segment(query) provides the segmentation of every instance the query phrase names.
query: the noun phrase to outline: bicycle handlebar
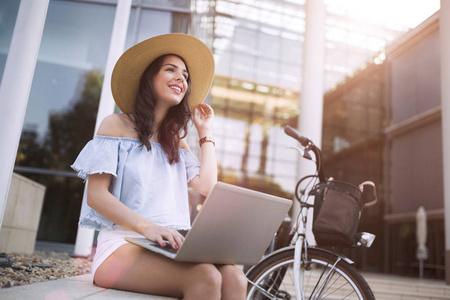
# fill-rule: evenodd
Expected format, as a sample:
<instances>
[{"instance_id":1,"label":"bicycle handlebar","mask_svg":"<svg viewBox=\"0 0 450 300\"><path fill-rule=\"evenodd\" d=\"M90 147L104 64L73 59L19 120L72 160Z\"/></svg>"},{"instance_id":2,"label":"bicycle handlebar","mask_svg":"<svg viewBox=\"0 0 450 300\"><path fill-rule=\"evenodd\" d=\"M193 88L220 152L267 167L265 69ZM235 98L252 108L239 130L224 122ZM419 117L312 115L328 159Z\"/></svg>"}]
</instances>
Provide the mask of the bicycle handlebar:
<instances>
[{"instance_id":1,"label":"bicycle handlebar","mask_svg":"<svg viewBox=\"0 0 450 300\"><path fill-rule=\"evenodd\" d=\"M286 126L284 129L285 133L298 141L304 148L304 153L303 157L310 159L309 153L307 157L306 155L310 150L314 153L316 161L315 160L316 166L317 175L312 175L306 176L297 183L296 191L299 185L302 180L313 176L317 176L322 184L328 181L323 174L321 150L308 138L303 136L296 130L289 126ZM373 186L374 190L373 189L374 200L364 204L368 206L374 205L377 201L376 188L374 183L370 181L366 181L359 185L360 189L362 193L363 191L362 187L365 185L369 185ZM298 195L295 196L299 199Z\"/></svg>"},{"instance_id":2,"label":"bicycle handlebar","mask_svg":"<svg viewBox=\"0 0 450 300\"><path fill-rule=\"evenodd\" d=\"M287 125L284 130L286 134L292 137L298 141L299 141L301 145L305 147L310 143L312 143L310 139L299 134L299 132Z\"/></svg>"},{"instance_id":3,"label":"bicycle handlebar","mask_svg":"<svg viewBox=\"0 0 450 300\"><path fill-rule=\"evenodd\" d=\"M322 166L322 158L320 149L308 138L301 135L298 131L288 125L284 128L284 132L288 135L295 139L304 147L305 147L305 152L310 151L314 153L316 159L315 163L316 163L317 176L318 175L320 182L326 182L326 179L323 173Z\"/></svg>"}]
</instances>

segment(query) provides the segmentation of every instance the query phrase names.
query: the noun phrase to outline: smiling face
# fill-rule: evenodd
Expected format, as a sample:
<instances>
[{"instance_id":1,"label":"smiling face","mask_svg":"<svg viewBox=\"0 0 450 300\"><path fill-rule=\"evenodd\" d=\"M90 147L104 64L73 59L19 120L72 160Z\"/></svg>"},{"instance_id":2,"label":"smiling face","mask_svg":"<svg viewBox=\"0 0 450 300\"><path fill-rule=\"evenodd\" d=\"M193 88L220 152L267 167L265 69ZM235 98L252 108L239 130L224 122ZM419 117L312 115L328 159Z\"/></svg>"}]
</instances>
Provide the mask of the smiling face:
<instances>
[{"instance_id":1,"label":"smiling face","mask_svg":"<svg viewBox=\"0 0 450 300\"><path fill-rule=\"evenodd\" d=\"M182 59L174 55L169 55L164 58L161 69L158 72L153 78L153 82L154 93L156 97L157 104L169 108L179 104L184 97L188 88L188 84L187 80L189 75L185 64Z\"/></svg>"}]
</instances>

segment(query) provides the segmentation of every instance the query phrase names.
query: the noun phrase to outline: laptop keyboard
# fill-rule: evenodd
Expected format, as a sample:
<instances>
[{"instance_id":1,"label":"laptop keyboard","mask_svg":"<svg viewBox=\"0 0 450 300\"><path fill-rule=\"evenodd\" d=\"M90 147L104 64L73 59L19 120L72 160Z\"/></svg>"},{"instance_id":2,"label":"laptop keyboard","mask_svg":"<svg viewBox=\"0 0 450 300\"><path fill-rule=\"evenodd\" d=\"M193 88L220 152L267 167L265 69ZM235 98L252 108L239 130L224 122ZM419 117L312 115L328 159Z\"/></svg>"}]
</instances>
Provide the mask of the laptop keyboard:
<instances>
[{"instance_id":1,"label":"laptop keyboard","mask_svg":"<svg viewBox=\"0 0 450 300\"><path fill-rule=\"evenodd\" d=\"M168 252L173 253L175 253L174 254L178 252L178 249L174 249L167 240L166 242L165 240L166 246L162 246L157 243L154 243L154 247L155 246L159 248L163 249ZM178 230L179 233L185 237L189 231L190 230Z\"/></svg>"},{"instance_id":2,"label":"laptop keyboard","mask_svg":"<svg viewBox=\"0 0 450 300\"><path fill-rule=\"evenodd\" d=\"M186 236L189 231L190 230L177 230L179 233L185 237L186 237Z\"/></svg>"},{"instance_id":3,"label":"laptop keyboard","mask_svg":"<svg viewBox=\"0 0 450 300\"><path fill-rule=\"evenodd\" d=\"M178 249L174 249L166 240L165 243L166 241L166 246L162 246L157 243L154 243L153 246L154 247L162 249L167 252L175 254L177 253Z\"/></svg>"}]
</instances>

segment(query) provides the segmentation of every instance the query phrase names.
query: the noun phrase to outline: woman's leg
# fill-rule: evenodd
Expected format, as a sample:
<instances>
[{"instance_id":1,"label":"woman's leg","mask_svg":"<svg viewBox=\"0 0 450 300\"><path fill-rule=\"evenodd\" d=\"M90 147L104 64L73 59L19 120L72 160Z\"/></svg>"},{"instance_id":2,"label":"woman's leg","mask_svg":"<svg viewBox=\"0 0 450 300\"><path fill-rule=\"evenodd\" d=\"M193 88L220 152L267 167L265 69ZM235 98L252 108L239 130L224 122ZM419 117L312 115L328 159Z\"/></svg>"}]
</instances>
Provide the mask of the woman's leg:
<instances>
[{"instance_id":1,"label":"woman's leg","mask_svg":"<svg viewBox=\"0 0 450 300\"><path fill-rule=\"evenodd\" d=\"M212 264L201 264L179 263L132 244L125 244L119 248L100 265L95 274L94 280L97 285L108 288L112 288L150 294L171 296L180 298L184 297L185 300L194 299L220 299L221 295L222 275L228 281L234 276L228 275L234 273L226 268L223 269L224 275Z\"/></svg>"},{"instance_id":2,"label":"woman's leg","mask_svg":"<svg viewBox=\"0 0 450 300\"><path fill-rule=\"evenodd\" d=\"M247 279L245 275L242 270L238 269L235 265L219 265L217 267L220 272L222 276L222 286L221 290L222 294L221 300L238 300L246 298L247 288Z\"/></svg>"}]
</instances>

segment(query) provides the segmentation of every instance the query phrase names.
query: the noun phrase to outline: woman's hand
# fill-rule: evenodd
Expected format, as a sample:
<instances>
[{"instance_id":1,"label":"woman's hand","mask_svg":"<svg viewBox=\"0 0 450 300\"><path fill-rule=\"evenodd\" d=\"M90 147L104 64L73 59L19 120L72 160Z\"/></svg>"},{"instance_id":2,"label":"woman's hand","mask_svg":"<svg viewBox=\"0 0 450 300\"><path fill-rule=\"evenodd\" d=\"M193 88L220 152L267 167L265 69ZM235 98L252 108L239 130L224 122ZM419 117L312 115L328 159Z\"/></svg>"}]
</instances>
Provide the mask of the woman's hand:
<instances>
[{"instance_id":1,"label":"woman's hand","mask_svg":"<svg viewBox=\"0 0 450 300\"><path fill-rule=\"evenodd\" d=\"M211 136L212 132L212 124L214 117L214 112L213 110L208 104L202 103L194 111L193 121L196 128L198 132L198 134L200 138L206 136Z\"/></svg>"},{"instance_id":2,"label":"woman's hand","mask_svg":"<svg viewBox=\"0 0 450 300\"><path fill-rule=\"evenodd\" d=\"M182 244L184 240L184 236L182 235L175 229L161 226L152 223L142 234L148 239L157 243L162 246L166 246L166 243L163 241L168 241L174 249L178 249Z\"/></svg>"}]
</instances>

